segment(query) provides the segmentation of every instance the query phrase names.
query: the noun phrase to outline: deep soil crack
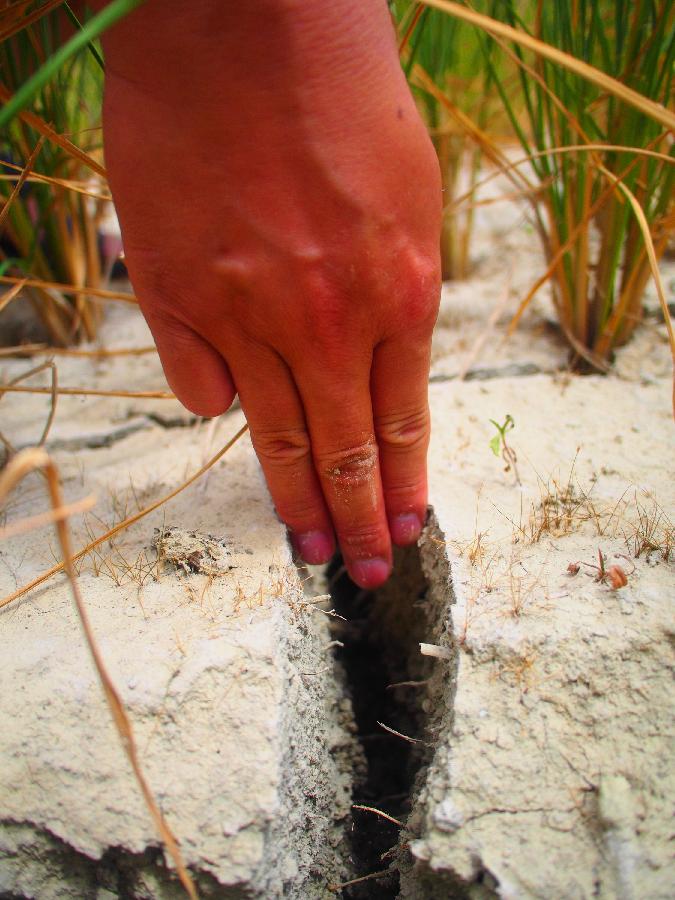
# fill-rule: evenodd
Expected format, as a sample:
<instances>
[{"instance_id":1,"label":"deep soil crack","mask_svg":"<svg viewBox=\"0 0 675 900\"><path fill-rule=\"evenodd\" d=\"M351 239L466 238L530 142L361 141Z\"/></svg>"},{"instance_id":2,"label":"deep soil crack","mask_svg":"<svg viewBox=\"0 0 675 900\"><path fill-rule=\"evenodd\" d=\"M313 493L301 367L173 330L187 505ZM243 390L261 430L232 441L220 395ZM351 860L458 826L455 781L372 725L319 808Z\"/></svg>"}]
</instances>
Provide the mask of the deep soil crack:
<instances>
[{"instance_id":1,"label":"deep soil crack","mask_svg":"<svg viewBox=\"0 0 675 900\"><path fill-rule=\"evenodd\" d=\"M339 556L329 566L327 572L334 608L347 621L333 620L335 635L344 645L336 654L344 669L356 720L357 732L367 763L364 780L354 786L353 805L370 809L353 808L349 836L355 877L374 876L343 888L343 900L385 900L399 895L398 859L408 837L393 819L406 824L417 789L417 783L434 750L429 740L428 689L440 661L421 656L419 644L447 632L447 596L443 604L443 623L438 621L438 604L429 600L430 587L424 575L418 547L396 551L394 572L387 585L375 592L362 591L350 580Z\"/></svg>"}]
</instances>

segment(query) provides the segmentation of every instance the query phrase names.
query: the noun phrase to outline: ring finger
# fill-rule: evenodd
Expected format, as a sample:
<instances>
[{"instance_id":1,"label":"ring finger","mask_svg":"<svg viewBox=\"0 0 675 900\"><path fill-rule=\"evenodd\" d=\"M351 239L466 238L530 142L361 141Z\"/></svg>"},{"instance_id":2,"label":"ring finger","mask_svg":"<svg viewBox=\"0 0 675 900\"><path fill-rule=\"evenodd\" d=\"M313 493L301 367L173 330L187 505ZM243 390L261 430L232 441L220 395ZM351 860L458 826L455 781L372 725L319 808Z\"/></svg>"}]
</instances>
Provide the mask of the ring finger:
<instances>
[{"instance_id":1,"label":"ring finger","mask_svg":"<svg viewBox=\"0 0 675 900\"><path fill-rule=\"evenodd\" d=\"M250 345L242 356L244 362L238 366L236 357L230 362L242 407L249 423L252 441L261 465L278 514L290 530L295 548L308 564L320 564L328 562L336 549L330 518L315 469L302 406L290 371L284 362L272 349L259 345Z\"/></svg>"}]
</instances>

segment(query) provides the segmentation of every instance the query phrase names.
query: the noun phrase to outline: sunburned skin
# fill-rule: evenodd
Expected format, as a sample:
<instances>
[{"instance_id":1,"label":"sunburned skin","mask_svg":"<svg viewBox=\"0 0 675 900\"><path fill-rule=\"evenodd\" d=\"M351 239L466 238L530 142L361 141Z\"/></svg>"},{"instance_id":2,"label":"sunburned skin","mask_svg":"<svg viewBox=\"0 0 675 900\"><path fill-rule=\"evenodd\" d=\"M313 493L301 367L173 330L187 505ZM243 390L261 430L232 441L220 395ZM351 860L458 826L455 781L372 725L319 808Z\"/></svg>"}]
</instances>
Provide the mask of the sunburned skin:
<instances>
[{"instance_id":1,"label":"sunburned skin","mask_svg":"<svg viewBox=\"0 0 675 900\"><path fill-rule=\"evenodd\" d=\"M106 163L120 221L129 271L142 310L152 330L169 383L183 404L198 415L215 416L226 410L238 392L277 512L287 525L296 551L308 564L326 563L339 543L351 577L364 588L378 587L391 572L392 544L408 545L418 538L427 509L426 454L429 437L427 394L431 334L439 301L440 179L436 157L402 74L386 5L380 0L248 0L244 5L198 0L188 6L177 0L148 0L103 37L106 65L104 133Z\"/></svg>"}]
</instances>

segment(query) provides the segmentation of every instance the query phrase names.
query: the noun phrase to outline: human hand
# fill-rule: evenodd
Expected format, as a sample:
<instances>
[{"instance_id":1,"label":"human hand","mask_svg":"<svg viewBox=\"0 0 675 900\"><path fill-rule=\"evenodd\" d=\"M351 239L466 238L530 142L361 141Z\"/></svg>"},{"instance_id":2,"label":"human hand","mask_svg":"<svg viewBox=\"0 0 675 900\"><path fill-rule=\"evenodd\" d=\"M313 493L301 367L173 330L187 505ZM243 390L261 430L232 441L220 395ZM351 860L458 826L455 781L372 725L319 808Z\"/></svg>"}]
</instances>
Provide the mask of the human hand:
<instances>
[{"instance_id":1,"label":"human hand","mask_svg":"<svg viewBox=\"0 0 675 900\"><path fill-rule=\"evenodd\" d=\"M199 415L214 416L228 409L237 391L278 513L289 528L296 549L308 564L329 561L336 533L351 577L362 587L378 587L391 571L391 543L406 545L417 539L426 513L426 456L429 434L427 395L430 343L439 297L440 179L435 155L401 73L385 4L378 0L308 1L296 9L288 0L251 0L244 4L150 0L104 37L107 71L104 116L106 163L121 224L127 263L138 300L155 338L168 381L183 404Z\"/></svg>"}]
</instances>

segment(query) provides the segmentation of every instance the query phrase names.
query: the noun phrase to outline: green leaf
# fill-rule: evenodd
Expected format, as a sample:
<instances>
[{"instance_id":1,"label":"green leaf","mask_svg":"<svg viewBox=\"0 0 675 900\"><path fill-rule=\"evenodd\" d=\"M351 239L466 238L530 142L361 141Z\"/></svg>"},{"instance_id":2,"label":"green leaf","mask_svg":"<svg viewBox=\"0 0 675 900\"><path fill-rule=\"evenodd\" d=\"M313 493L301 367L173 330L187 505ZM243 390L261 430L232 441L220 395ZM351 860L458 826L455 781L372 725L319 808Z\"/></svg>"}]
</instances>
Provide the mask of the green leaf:
<instances>
[{"instance_id":1,"label":"green leaf","mask_svg":"<svg viewBox=\"0 0 675 900\"><path fill-rule=\"evenodd\" d=\"M501 434L497 434L489 441L489 445L491 449L495 456L500 457L501 438Z\"/></svg>"}]
</instances>

